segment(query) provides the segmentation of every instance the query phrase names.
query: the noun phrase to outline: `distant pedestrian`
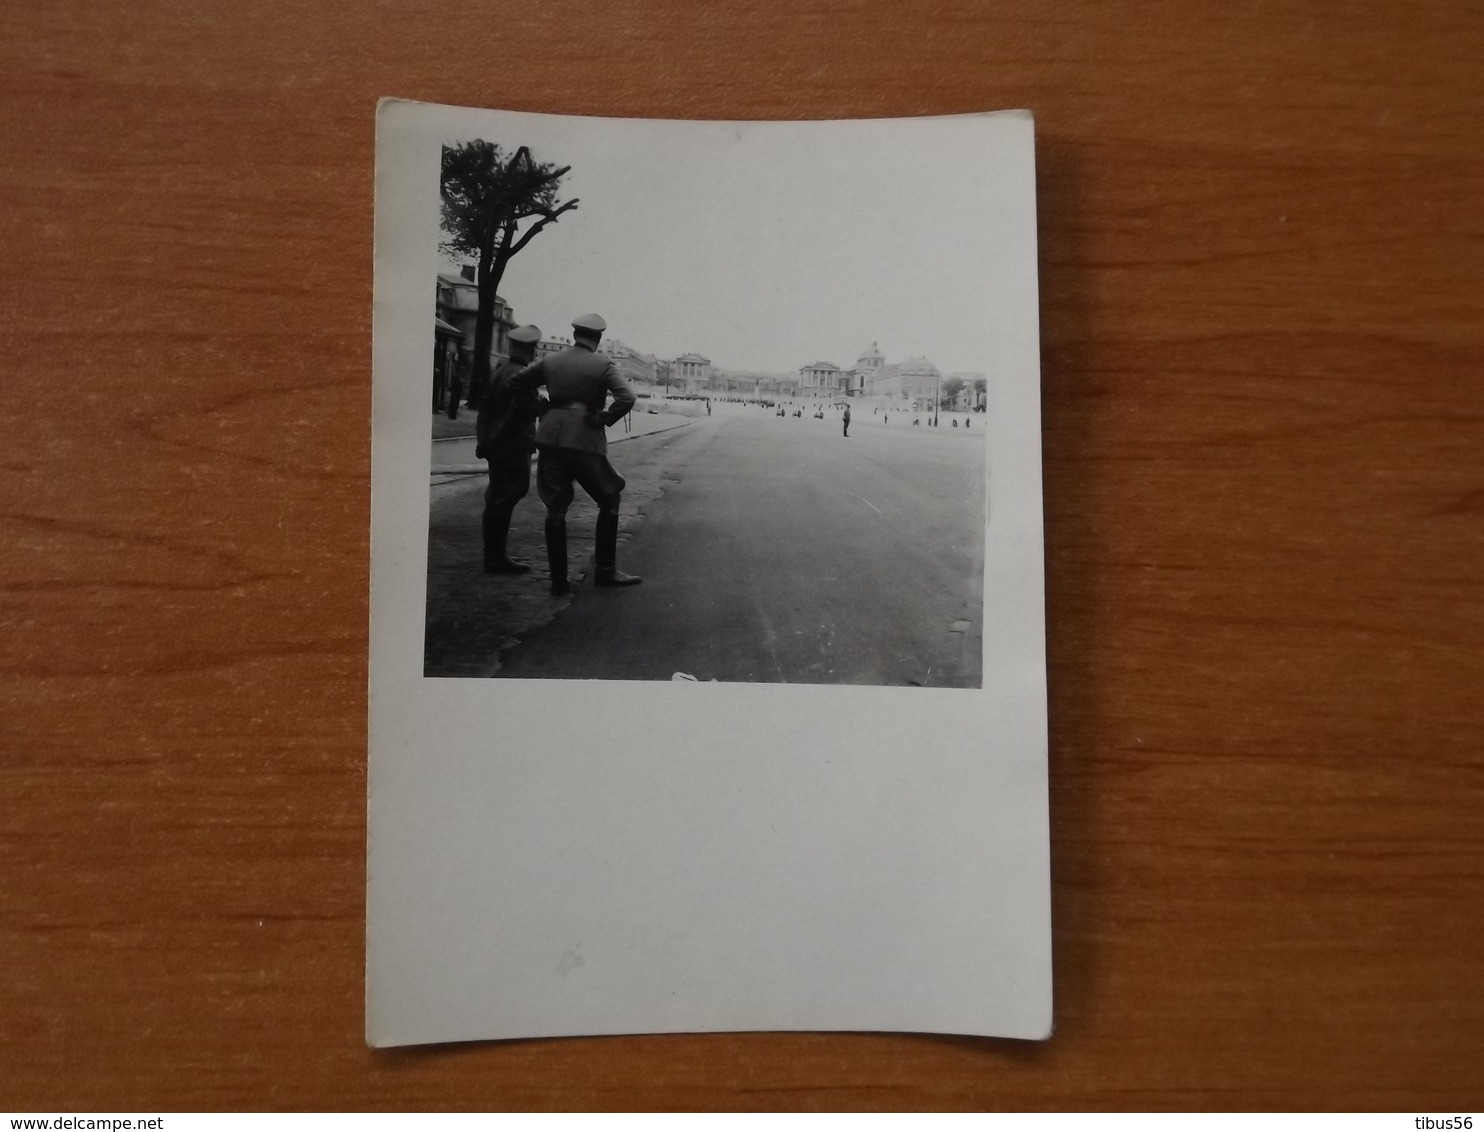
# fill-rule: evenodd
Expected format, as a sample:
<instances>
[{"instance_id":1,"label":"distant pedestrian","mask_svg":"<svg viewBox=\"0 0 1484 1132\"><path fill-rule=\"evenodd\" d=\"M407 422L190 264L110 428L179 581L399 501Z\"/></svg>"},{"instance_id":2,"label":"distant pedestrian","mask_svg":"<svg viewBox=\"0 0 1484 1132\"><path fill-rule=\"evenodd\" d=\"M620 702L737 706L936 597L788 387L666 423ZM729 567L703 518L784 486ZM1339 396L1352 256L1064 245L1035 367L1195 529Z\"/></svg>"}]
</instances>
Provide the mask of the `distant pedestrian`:
<instances>
[{"instance_id":1,"label":"distant pedestrian","mask_svg":"<svg viewBox=\"0 0 1484 1132\"><path fill-rule=\"evenodd\" d=\"M851 421L851 410L848 404L844 407L843 418L843 436L847 438Z\"/></svg>"},{"instance_id":2,"label":"distant pedestrian","mask_svg":"<svg viewBox=\"0 0 1484 1132\"><path fill-rule=\"evenodd\" d=\"M628 414L637 399L610 358L596 351L607 323L595 313L573 320L574 344L563 351L543 357L511 379L510 388L516 392L531 391L544 383L550 395L550 406L536 432L538 493L547 509L545 529L550 576L550 591L554 597L572 592L568 572L566 513L574 498L575 482L599 505L596 531L594 584L600 588L636 585L643 579L616 570L616 552L621 494L627 483L608 461L605 429ZM604 407L611 393L612 407Z\"/></svg>"},{"instance_id":3,"label":"distant pedestrian","mask_svg":"<svg viewBox=\"0 0 1484 1132\"><path fill-rule=\"evenodd\" d=\"M509 332L510 357L499 366L491 377L476 423L476 457L487 460L489 477L482 520L484 572L496 574L525 574L532 567L508 557L506 545L514 507L528 493L530 482L530 458L535 449L536 422L543 404L533 391L514 395L508 387L510 379L530 364L542 335L538 327L526 325Z\"/></svg>"},{"instance_id":4,"label":"distant pedestrian","mask_svg":"<svg viewBox=\"0 0 1484 1132\"><path fill-rule=\"evenodd\" d=\"M458 410L463 388L463 379L469 368L467 358L461 353L454 363L450 380L449 397L447 408L447 417L451 420L457 420Z\"/></svg>"}]
</instances>

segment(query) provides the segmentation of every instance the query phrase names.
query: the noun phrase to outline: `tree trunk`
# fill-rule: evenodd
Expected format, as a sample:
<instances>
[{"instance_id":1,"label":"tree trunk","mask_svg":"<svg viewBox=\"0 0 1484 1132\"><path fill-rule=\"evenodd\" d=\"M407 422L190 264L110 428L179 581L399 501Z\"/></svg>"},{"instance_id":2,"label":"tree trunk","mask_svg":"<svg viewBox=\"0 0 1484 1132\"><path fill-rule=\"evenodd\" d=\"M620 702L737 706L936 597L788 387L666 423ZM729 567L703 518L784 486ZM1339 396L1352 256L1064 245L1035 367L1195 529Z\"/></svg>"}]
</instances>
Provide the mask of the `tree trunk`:
<instances>
[{"instance_id":1,"label":"tree trunk","mask_svg":"<svg viewBox=\"0 0 1484 1132\"><path fill-rule=\"evenodd\" d=\"M478 294L478 305L475 329L475 336L468 402L471 408L478 409L490 377L490 354L494 337L497 292L508 258L492 250L481 256L477 272Z\"/></svg>"}]
</instances>

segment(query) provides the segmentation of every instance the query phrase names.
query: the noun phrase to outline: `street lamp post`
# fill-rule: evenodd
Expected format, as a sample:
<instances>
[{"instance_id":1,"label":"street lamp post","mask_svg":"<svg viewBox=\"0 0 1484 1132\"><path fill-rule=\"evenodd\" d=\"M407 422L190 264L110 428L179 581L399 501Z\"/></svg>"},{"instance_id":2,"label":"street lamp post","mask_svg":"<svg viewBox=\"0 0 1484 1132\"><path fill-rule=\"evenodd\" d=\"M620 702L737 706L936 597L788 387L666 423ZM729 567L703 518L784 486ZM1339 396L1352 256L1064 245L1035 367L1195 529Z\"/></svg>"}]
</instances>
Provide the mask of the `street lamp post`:
<instances>
[{"instance_id":1,"label":"street lamp post","mask_svg":"<svg viewBox=\"0 0 1484 1132\"><path fill-rule=\"evenodd\" d=\"M939 412L941 404L941 378L939 375L935 380L934 416L933 423L934 427L939 427Z\"/></svg>"}]
</instances>

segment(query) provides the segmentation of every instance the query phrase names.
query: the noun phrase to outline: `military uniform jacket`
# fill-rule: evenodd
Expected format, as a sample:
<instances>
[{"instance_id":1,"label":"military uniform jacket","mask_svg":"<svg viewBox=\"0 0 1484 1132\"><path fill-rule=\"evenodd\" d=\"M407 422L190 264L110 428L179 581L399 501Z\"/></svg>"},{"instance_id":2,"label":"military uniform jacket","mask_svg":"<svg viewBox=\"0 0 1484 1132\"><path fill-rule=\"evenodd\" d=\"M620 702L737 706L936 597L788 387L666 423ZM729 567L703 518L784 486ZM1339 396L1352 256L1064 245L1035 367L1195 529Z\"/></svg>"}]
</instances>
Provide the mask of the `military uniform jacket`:
<instances>
[{"instance_id":1,"label":"military uniform jacket","mask_svg":"<svg viewBox=\"0 0 1484 1132\"><path fill-rule=\"evenodd\" d=\"M532 391L513 395L508 382L524 367L507 359L495 371L485 394L476 423L477 448L485 457L496 458L503 455L529 454L534 450L535 422L541 411L540 399Z\"/></svg>"},{"instance_id":2,"label":"military uniform jacket","mask_svg":"<svg viewBox=\"0 0 1484 1132\"><path fill-rule=\"evenodd\" d=\"M524 393L544 384L548 391L550 404L536 432L536 444L606 455L607 443L605 428L623 418L635 404L635 395L620 375L614 362L606 355L576 344L558 353L544 357L511 378L507 386L514 395ZM611 392L614 404L605 411L604 406Z\"/></svg>"}]
</instances>

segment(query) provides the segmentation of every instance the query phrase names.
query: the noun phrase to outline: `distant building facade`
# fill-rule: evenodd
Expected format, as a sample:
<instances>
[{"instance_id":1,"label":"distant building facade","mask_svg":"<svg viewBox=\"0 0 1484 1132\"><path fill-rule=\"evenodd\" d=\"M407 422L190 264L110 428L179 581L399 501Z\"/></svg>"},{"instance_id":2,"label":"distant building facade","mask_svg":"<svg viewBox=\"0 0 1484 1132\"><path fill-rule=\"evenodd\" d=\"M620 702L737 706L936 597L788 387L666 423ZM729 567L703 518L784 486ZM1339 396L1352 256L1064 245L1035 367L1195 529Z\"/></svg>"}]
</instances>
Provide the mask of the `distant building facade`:
<instances>
[{"instance_id":1,"label":"distant building facade","mask_svg":"<svg viewBox=\"0 0 1484 1132\"><path fill-rule=\"evenodd\" d=\"M558 336L543 338L536 348L536 355L538 359L548 355L558 353L571 347L573 343L571 339Z\"/></svg>"},{"instance_id":2,"label":"distant building facade","mask_svg":"<svg viewBox=\"0 0 1484 1132\"><path fill-rule=\"evenodd\" d=\"M978 372L954 372L950 377L962 381L963 385L955 394L951 405L945 406L955 411L967 412L984 410L986 374Z\"/></svg>"},{"instance_id":3,"label":"distant building facade","mask_svg":"<svg viewBox=\"0 0 1484 1132\"><path fill-rule=\"evenodd\" d=\"M798 375L749 370L721 371L713 367L713 388L720 393L749 398L755 397L769 399L792 398L798 396L799 382Z\"/></svg>"},{"instance_id":4,"label":"distant building facade","mask_svg":"<svg viewBox=\"0 0 1484 1132\"><path fill-rule=\"evenodd\" d=\"M607 339L600 347L601 352L612 358L625 380L631 384L653 385L658 375L658 361L652 354L643 354L617 339Z\"/></svg>"},{"instance_id":5,"label":"distant building facade","mask_svg":"<svg viewBox=\"0 0 1484 1132\"><path fill-rule=\"evenodd\" d=\"M844 372L837 366L825 360L801 368L799 372L799 396L806 398L835 398L845 391Z\"/></svg>"},{"instance_id":6,"label":"distant building facade","mask_svg":"<svg viewBox=\"0 0 1484 1132\"><path fill-rule=\"evenodd\" d=\"M446 411L449 398L452 394L452 383L457 371L462 334L460 330L440 317L435 317L434 377L432 399L432 412L437 413Z\"/></svg>"},{"instance_id":7,"label":"distant building facade","mask_svg":"<svg viewBox=\"0 0 1484 1132\"><path fill-rule=\"evenodd\" d=\"M448 392L456 378L463 397L469 394L468 382L472 369L478 308L478 289L475 264L464 264L459 274L439 273L436 281L435 336L442 348L435 356L434 403L439 403L439 389ZM515 327L513 310L498 294L495 299L494 324L490 352L491 370L509 356L509 331ZM446 341L457 338L457 346L450 357ZM446 329L437 329L440 321Z\"/></svg>"},{"instance_id":8,"label":"distant building facade","mask_svg":"<svg viewBox=\"0 0 1484 1132\"><path fill-rule=\"evenodd\" d=\"M670 364L672 381L688 392L701 392L709 389L712 375L712 364L710 359L696 353L686 353L672 360Z\"/></svg>"},{"instance_id":9,"label":"distant building facade","mask_svg":"<svg viewBox=\"0 0 1484 1132\"><path fill-rule=\"evenodd\" d=\"M599 348L614 360L627 382L640 386L661 385L673 392L775 400L837 400L841 398L872 397L902 402L902 408L929 409L943 392L944 377L933 362L921 355L888 365L878 343L873 341L848 371L828 361L818 361L793 373L723 369L701 353L689 352L667 360L641 352L618 339L609 339ZM942 407L959 411L983 410L985 399L983 373L953 373L963 384ZM554 336L538 345L538 356L568 348L571 340Z\"/></svg>"},{"instance_id":10,"label":"distant building facade","mask_svg":"<svg viewBox=\"0 0 1484 1132\"><path fill-rule=\"evenodd\" d=\"M931 407L941 385L941 375L936 366L925 357L915 357L903 362L876 366L863 387L864 395L904 401L919 409Z\"/></svg>"},{"instance_id":11,"label":"distant building facade","mask_svg":"<svg viewBox=\"0 0 1484 1132\"><path fill-rule=\"evenodd\" d=\"M868 396L867 391L875 381L885 361L877 343L873 341L866 351L861 354L854 368L847 374L847 393L852 396Z\"/></svg>"}]
</instances>

